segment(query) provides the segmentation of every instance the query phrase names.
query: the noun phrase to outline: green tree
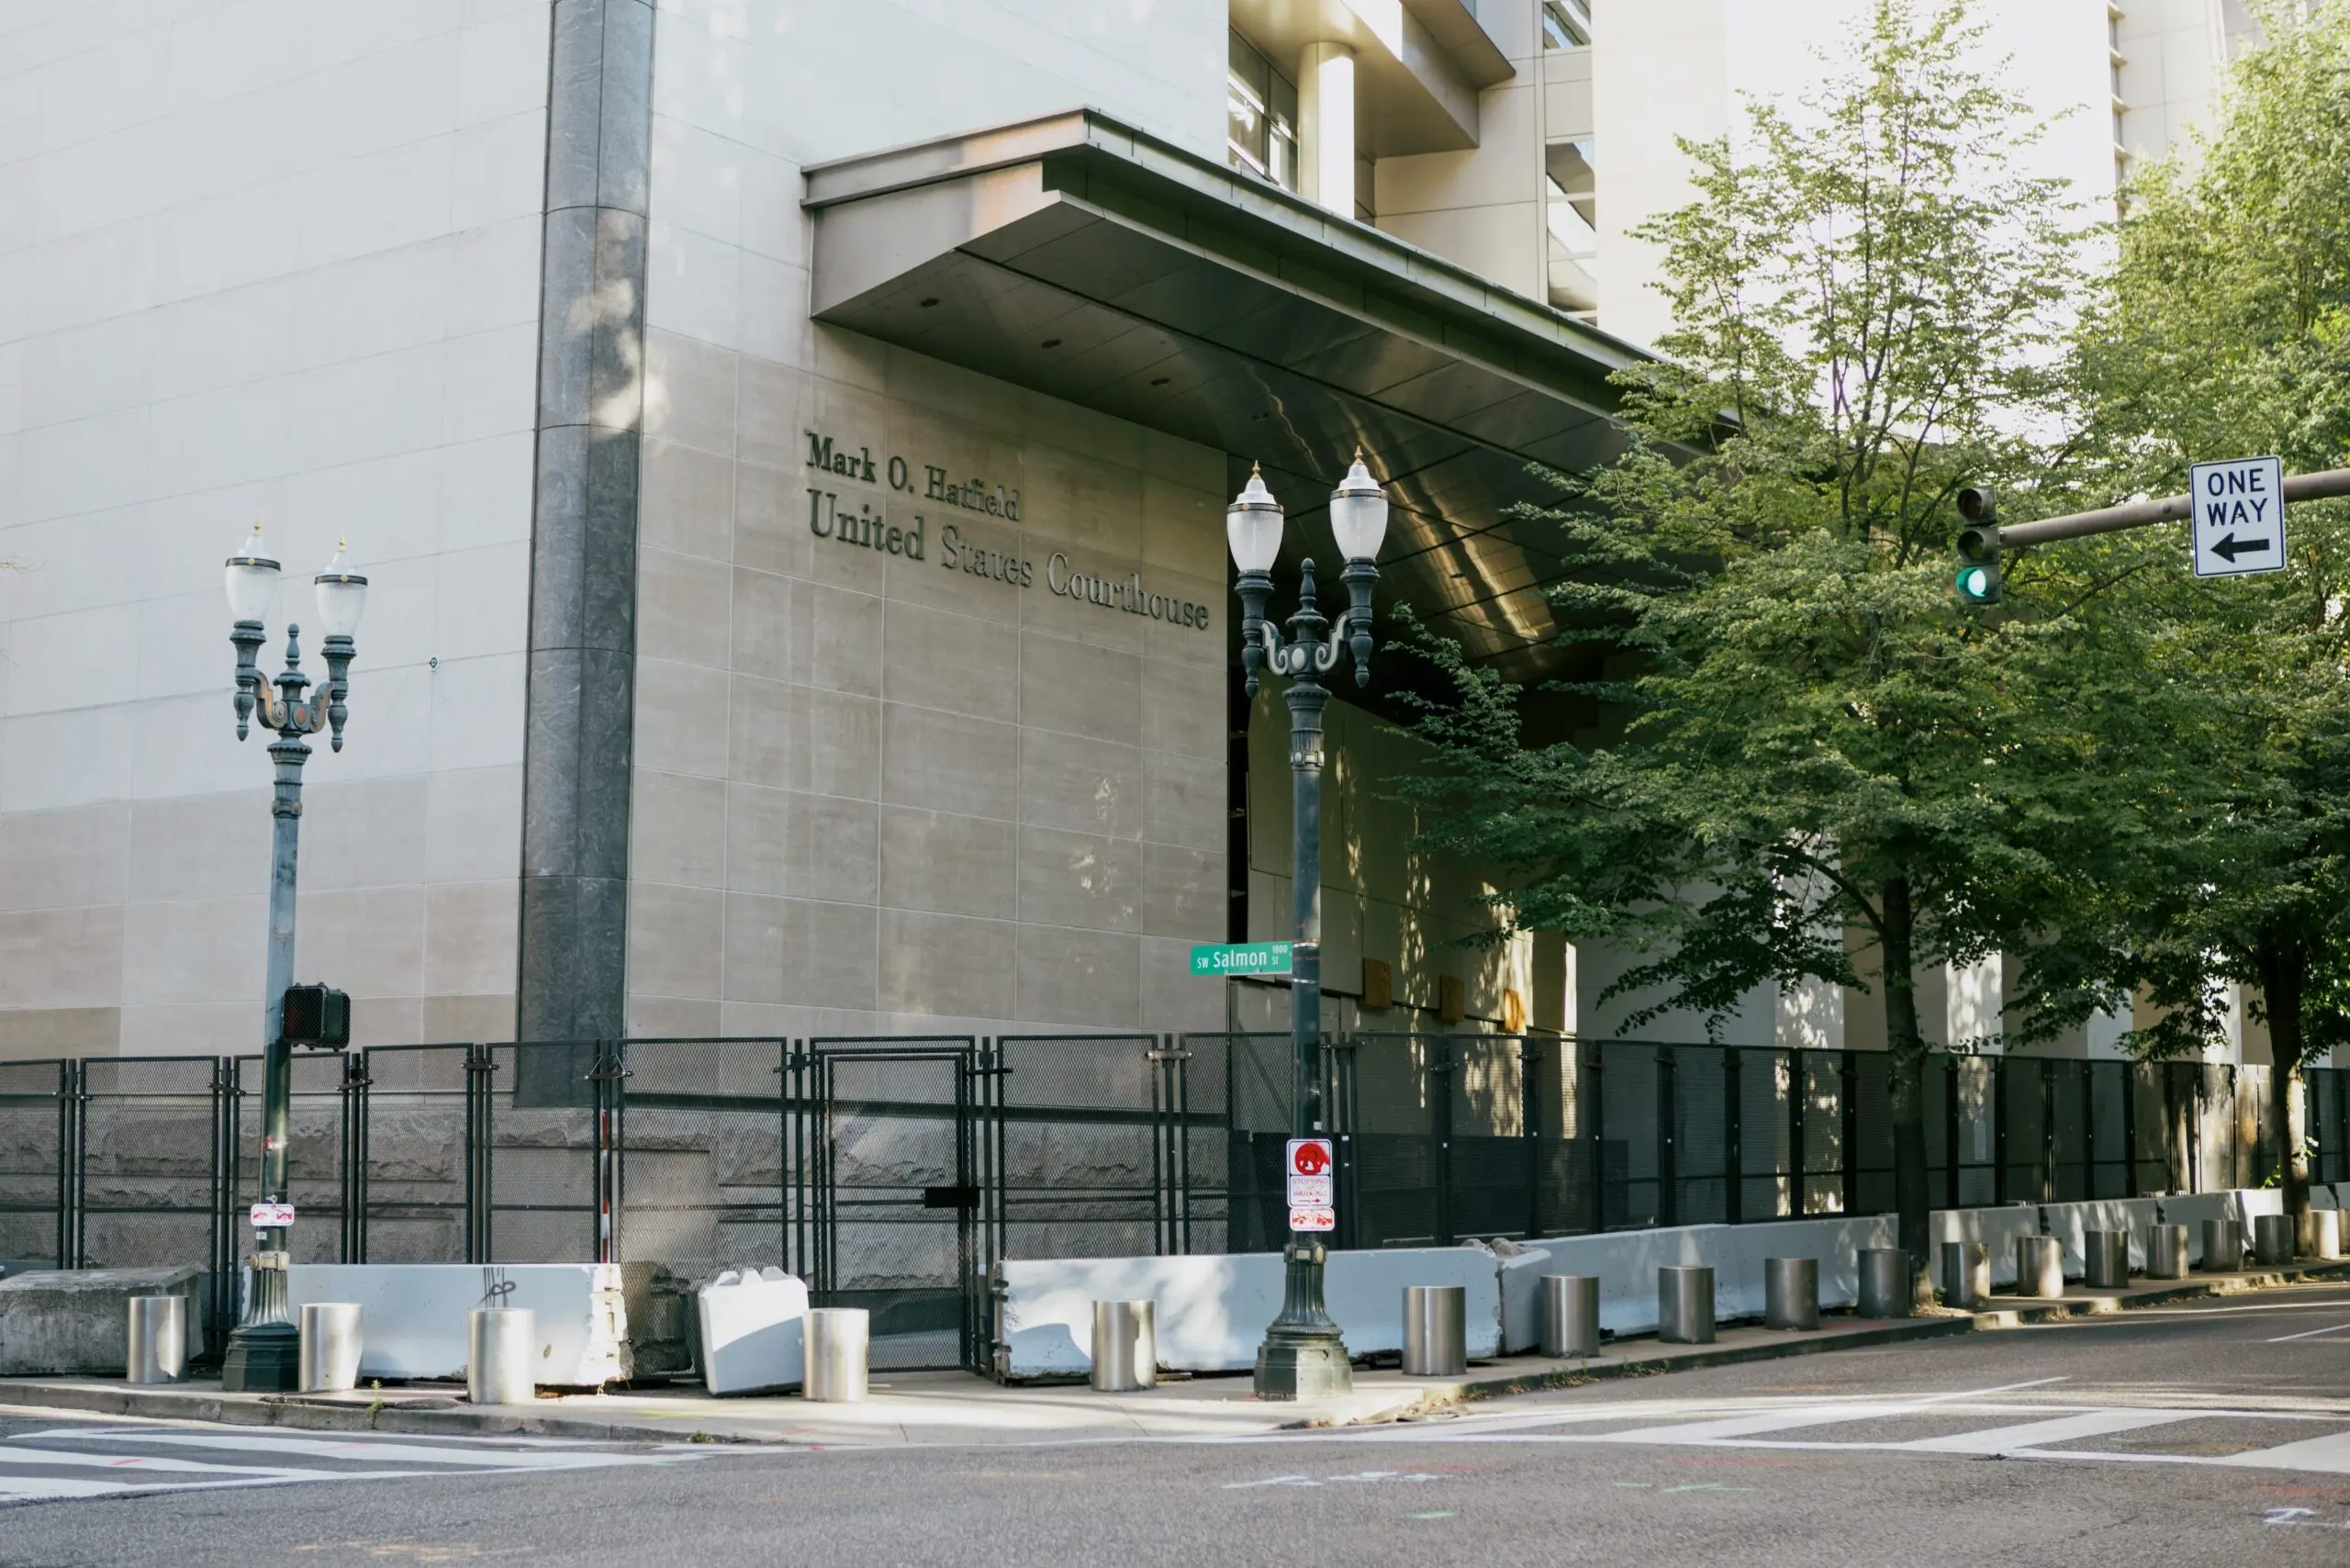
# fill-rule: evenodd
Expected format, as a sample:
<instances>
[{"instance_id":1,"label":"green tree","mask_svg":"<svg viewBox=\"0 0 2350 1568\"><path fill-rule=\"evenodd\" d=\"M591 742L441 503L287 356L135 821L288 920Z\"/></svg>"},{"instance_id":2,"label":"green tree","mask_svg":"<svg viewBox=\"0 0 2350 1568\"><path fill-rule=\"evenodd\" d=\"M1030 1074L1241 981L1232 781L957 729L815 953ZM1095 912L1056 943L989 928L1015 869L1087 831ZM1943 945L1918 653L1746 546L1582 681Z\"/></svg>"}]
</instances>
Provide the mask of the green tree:
<instances>
[{"instance_id":1,"label":"green tree","mask_svg":"<svg viewBox=\"0 0 2350 1568\"><path fill-rule=\"evenodd\" d=\"M2128 744L2166 757L2173 780L2193 780L2166 813L2144 819L2143 856L2076 908L2068 959L2083 969L2039 1002L2057 1019L2098 992L2142 995L2161 1010L2136 1047L2157 1057L2199 1048L2218 1036L2222 981L2256 985L2274 1054L2271 1117L2285 1148L2279 1175L2290 1214L2306 1215L2308 1172L2301 1064L2342 1040L2350 969L2350 828L2342 792L2350 773L2350 690L2345 690L2344 593L2350 573L2350 521L2339 503L2294 507L2286 571L2198 586L2175 533L2161 543L2166 558L2123 590L2154 666L2177 695L2169 726L2144 729ZM2214 136L2133 182L2109 284L2082 324L2076 361L2084 406L2086 474L2108 493L2183 490L2189 463L2258 454L2279 454L2288 473L2342 466L2350 442L2350 14L2273 5L2260 8L2265 38L2231 67Z\"/></svg>"},{"instance_id":2,"label":"green tree","mask_svg":"<svg viewBox=\"0 0 2350 1568\"><path fill-rule=\"evenodd\" d=\"M2021 172L2039 127L1980 58L1965 4L1879 0L1863 29L1796 108L1751 103L1742 142L1687 143L1698 199L1651 224L1675 320L1659 362L1627 379L1628 454L1571 481L1549 519L1573 569L1552 599L1595 675L1580 686L1611 729L1604 744L1529 744L1521 722L1524 695L1436 647L1460 697L1421 725L1442 756L1438 842L1505 872L1501 923L1629 944L1640 958L1612 991L1656 999L1634 1021L1687 1007L1718 1020L1760 983L1816 980L1874 991L1889 1040L1899 1236L1923 1290L1928 1236L1922 1035L1911 977L1923 965L1976 960L2034 928L2077 846L2106 852L2076 790L2107 763L2073 717L2084 703L2128 700L2126 638L2100 653L2098 623L2071 609L2069 585L2042 570L2058 612L1977 619L1955 606L1949 569L1955 490L1969 480L2039 474L2052 458L2035 435L2060 387L2062 310L2081 286L2074 215L2059 183Z\"/></svg>"}]
</instances>

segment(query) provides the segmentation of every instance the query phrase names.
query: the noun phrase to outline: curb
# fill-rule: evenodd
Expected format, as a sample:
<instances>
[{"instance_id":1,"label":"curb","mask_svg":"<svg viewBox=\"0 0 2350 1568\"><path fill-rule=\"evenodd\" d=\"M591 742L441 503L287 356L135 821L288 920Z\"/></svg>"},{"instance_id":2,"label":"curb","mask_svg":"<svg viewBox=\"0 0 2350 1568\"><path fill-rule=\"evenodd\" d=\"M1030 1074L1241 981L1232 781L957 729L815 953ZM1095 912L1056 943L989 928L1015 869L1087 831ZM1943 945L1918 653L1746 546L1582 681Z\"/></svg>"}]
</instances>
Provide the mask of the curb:
<instances>
[{"instance_id":1,"label":"curb","mask_svg":"<svg viewBox=\"0 0 2350 1568\"><path fill-rule=\"evenodd\" d=\"M554 1415L523 1415L503 1408L478 1409L457 1403L436 1407L386 1403L378 1406L267 1394L252 1405L211 1395L156 1394L127 1388L0 1379L0 1406L71 1410L141 1418L177 1419L314 1430L455 1436L537 1436L628 1443L694 1441L672 1427L666 1429ZM792 1439L756 1434L704 1432L697 1439L714 1443L788 1446Z\"/></svg>"}]
</instances>

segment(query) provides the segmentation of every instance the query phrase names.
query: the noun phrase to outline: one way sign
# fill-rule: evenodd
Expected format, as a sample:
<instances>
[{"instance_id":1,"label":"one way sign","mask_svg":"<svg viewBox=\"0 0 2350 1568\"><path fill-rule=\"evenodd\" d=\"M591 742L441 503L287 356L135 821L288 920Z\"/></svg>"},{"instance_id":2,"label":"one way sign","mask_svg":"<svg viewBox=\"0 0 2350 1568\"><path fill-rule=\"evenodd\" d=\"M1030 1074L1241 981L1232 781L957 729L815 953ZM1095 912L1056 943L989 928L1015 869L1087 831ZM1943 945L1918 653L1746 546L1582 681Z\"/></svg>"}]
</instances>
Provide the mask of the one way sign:
<instances>
[{"instance_id":1,"label":"one way sign","mask_svg":"<svg viewBox=\"0 0 2350 1568\"><path fill-rule=\"evenodd\" d=\"M2193 565L2198 577L2241 575L2281 569L2287 561L2281 459L2269 456L2197 465L2190 468L2190 498L2193 508Z\"/></svg>"}]
</instances>

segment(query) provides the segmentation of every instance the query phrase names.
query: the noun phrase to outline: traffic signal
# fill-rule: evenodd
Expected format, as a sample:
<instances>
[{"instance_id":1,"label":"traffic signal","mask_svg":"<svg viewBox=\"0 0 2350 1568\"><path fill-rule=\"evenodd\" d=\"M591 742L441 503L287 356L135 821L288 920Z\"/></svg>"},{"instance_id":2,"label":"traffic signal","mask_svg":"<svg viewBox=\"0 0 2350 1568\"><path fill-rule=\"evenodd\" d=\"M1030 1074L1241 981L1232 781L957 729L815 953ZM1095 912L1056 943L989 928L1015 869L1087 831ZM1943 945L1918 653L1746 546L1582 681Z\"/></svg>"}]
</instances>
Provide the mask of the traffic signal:
<instances>
[{"instance_id":1,"label":"traffic signal","mask_svg":"<svg viewBox=\"0 0 2350 1568\"><path fill-rule=\"evenodd\" d=\"M2001 546L1995 492L1988 485L1975 485L1960 489L1956 499L1963 524L1956 538L1957 558L1955 587L1961 600L1972 608L1999 604L2002 595Z\"/></svg>"},{"instance_id":2,"label":"traffic signal","mask_svg":"<svg viewBox=\"0 0 2350 1568\"><path fill-rule=\"evenodd\" d=\"M285 991L281 1036L290 1045L327 1048L345 1047L350 1042L350 1002L346 993L322 984L295 985Z\"/></svg>"}]
</instances>

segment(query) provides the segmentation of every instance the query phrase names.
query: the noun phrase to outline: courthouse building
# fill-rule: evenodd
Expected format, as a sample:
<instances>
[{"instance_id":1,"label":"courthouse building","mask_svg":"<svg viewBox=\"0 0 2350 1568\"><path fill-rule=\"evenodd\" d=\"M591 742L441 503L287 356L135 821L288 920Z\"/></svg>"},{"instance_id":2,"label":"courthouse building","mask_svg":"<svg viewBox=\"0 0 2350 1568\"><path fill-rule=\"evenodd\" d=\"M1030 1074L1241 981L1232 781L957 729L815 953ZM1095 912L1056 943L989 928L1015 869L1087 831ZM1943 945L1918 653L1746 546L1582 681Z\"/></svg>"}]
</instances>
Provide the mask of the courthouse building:
<instances>
[{"instance_id":1,"label":"courthouse building","mask_svg":"<svg viewBox=\"0 0 2350 1568\"><path fill-rule=\"evenodd\" d=\"M1280 604L1308 554L1337 591L1325 498L1359 445L1394 502L1379 593L1514 677L1551 671L1548 543L1506 510L1615 448L1610 380L1662 326L1633 224L1682 198L1673 136L1727 130L1738 90L1854 7L1728 0L1188 0L921 6L891 0L18 0L0 14L0 1055L207 1053L256 1044L270 829L266 757L235 737L221 563L257 521L290 583L277 622L308 618L300 585L344 539L374 586L352 672L347 748L308 764L297 968L351 991L361 1040L1270 1026L1284 1016L1279 987L1191 977L1192 944L1285 935L1290 901L1286 720L1276 689L1244 699L1222 508L1257 464L1290 512ZM1538 937L1477 949L1478 874L1423 852L1386 783L1413 762L1379 693L1400 666L1331 707L1325 967L1337 1025L1606 1032L1589 1000L1613 960ZM2032 80L2096 110L2060 154L2105 198L2137 124L2164 144L2199 112L2227 18L2189 0L2158 30L2126 6L1999 5L2052 50ZM1761 1042L1845 1044L1841 998L1758 997L1736 1026ZM1996 1029L1997 977L1949 976L1948 1033ZM2188 64L2147 79L2119 52L2142 36Z\"/></svg>"}]
</instances>

